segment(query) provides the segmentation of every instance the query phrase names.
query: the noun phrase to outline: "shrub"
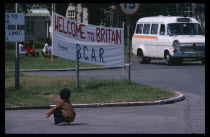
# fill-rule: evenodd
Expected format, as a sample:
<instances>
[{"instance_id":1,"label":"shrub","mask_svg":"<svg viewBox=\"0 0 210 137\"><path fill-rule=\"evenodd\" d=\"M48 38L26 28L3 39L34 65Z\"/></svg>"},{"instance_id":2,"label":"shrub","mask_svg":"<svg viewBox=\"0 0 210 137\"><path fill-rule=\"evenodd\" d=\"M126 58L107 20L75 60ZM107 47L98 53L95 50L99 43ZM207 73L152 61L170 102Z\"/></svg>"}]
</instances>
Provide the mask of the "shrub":
<instances>
[{"instance_id":1,"label":"shrub","mask_svg":"<svg viewBox=\"0 0 210 137\"><path fill-rule=\"evenodd\" d=\"M15 50L15 42L6 42L5 45L5 49L14 50Z\"/></svg>"},{"instance_id":2,"label":"shrub","mask_svg":"<svg viewBox=\"0 0 210 137\"><path fill-rule=\"evenodd\" d=\"M43 48L46 42L42 40L38 40L34 41L35 48ZM16 43L14 42L6 42L5 45L5 49L11 50L15 50L15 47ZM25 41L25 48L29 45L31 44L29 43L33 41ZM19 46L19 41L18 44Z\"/></svg>"},{"instance_id":3,"label":"shrub","mask_svg":"<svg viewBox=\"0 0 210 137\"><path fill-rule=\"evenodd\" d=\"M39 41L34 41L35 47L38 48L43 48L46 42L44 41L43 41L37 40Z\"/></svg>"}]
</instances>

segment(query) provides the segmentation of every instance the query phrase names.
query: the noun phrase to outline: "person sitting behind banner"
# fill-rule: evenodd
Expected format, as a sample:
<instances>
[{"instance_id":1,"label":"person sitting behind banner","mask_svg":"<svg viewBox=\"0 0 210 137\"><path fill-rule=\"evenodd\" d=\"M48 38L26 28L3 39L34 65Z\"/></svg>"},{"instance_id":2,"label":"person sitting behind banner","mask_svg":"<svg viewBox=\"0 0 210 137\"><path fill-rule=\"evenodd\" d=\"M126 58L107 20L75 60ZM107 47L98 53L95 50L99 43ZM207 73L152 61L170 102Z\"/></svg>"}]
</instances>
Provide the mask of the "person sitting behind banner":
<instances>
[{"instance_id":1,"label":"person sitting behind banner","mask_svg":"<svg viewBox=\"0 0 210 137\"><path fill-rule=\"evenodd\" d=\"M24 42L21 42L19 45L19 53L25 55L26 54Z\"/></svg>"},{"instance_id":2,"label":"person sitting behind banner","mask_svg":"<svg viewBox=\"0 0 210 137\"><path fill-rule=\"evenodd\" d=\"M51 55L51 51L52 47L48 44L50 44L49 40L46 40L46 44L44 46L42 54L44 57L50 57Z\"/></svg>"},{"instance_id":3,"label":"person sitting behind banner","mask_svg":"<svg viewBox=\"0 0 210 137\"><path fill-rule=\"evenodd\" d=\"M26 50L26 54L27 56L38 57L39 56L39 52L35 52L35 46L33 45L31 49L31 46L28 46Z\"/></svg>"}]
</instances>

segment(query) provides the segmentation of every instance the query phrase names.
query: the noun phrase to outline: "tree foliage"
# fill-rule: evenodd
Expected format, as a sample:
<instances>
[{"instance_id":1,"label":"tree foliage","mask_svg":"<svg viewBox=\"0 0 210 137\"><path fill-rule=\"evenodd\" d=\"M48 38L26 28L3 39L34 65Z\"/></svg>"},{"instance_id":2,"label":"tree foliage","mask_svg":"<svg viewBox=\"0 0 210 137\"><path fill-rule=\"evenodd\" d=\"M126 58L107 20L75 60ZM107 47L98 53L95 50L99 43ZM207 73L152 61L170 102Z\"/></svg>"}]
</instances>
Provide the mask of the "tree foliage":
<instances>
[{"instance_id":1,"label":"tree foliage","mask_svg":"<svg viewBox=\"0 0 210 137\"><path fill-rule=\"evenodd\" d=\"M34 7L36 6L34 5L37 5L42 8L45 8L51 12L52 10L52 3L18 3L18 12L22 12L26 14L27 13ZM69 3L56 3L56 11L57 13L62 15L64 16L66 15L66 11L68 7ZM5 12L15 12L15 3L5 3Z\"/></svg>"},{"instance_id":2,"label":"tree foliage","mask_svg":"<svg viewBox=\"0 0 210 137\"><path fill-rule=\"evenodd\" d=\"M24 12L25 14L29 12L29 11L33 5L35 3L18 3L18 12ZM9 13L8 12L14 13L15 11L15 3L5 3L5 12Z\"/></svg>"},{"instance_id":3,"label":"tree foliage","mask_svg":"<svg viewBox=\"0 0 210 137\"><path fill-rule=\"evenodd\" d=\"M102 24L106 24L107 26L108 19L108 17L107 19L109 13L112 12L113 9L110 7L115 4L113 3L109 4L111 3L82 3L84 7L86 7L88 10L88 20L89 24L99 25Z\"/></svg>"},{"instance_id":4,"label":"tree foliage","mask_svg":"<svg viewBox=\"0 0 210 137\"><path fill-rule=\"evenodd\" d=\"M102 25L110 26L110 18L109 14L112 12L114 12L111 6L115 5L116 7L116 3L82 3L82 5L83 7L88 9L88 20L89 24L99 25L103 24ZM22 12L26 14L33 8L36 7L37 4L39 8L45 8L50 11L50 14L52 11L53 3L18 3L18 12ZM69 5L75 6L76 4L80 4L78 3L55 3L55 12L63 16L66 16L66 11ZM5 12L15 12L15 3L5 3Z\"/></svg>"},{"instance_id":5,"label":"tree foliage","mask_svg":"<svg viewBox=\"0 0 210 137\"><path fill-rule=\"evenodd\" d=\"M56 7L55 12L63 16L66 16L66 11L69 5L69 3L56 3Z\"/></svg>"}]
</instances>

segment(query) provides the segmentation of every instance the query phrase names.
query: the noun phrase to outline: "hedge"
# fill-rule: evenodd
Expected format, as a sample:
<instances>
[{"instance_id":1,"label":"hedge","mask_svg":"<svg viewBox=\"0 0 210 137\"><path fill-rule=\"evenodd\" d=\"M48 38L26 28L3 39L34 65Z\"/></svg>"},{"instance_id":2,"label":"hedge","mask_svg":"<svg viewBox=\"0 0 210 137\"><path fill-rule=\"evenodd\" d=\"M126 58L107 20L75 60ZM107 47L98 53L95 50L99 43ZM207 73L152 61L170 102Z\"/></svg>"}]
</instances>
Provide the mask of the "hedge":
<instances>
[{"instance_id":1,"label":"hedge","mask_svg":"<svg viewBox=\"0 0 210 137\"><path fill-rule=\"evenodd\" d=\"M15 50L15 42L5 42L5 49L14 50ZM44 41L36 40L38 41L34 41L35 48L43 48L46 42ZM25 49L28 45L32 45L29 43L32 41L26 41L25 44Z\"/></svg>"}]
</instances>

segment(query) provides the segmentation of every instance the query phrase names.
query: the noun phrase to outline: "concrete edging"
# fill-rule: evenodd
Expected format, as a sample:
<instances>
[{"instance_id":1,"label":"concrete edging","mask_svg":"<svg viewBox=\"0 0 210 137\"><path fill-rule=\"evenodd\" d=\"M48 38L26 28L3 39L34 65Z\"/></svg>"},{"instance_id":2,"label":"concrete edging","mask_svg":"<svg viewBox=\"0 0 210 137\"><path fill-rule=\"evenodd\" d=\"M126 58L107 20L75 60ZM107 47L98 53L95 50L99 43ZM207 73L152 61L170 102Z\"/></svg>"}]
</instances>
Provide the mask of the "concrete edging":
<instances>
[{"instance_id":1,"label":"concrete edging","mask_svg":"<svg viewBox=\"0 0 210 137\"><path fill-rule=\"evenodd\" d=\"M82 104L72 104L74 108L83 108L100 107L112 107L129 106L136 106L151 105L166 104L173 103L184 100L185 98L182 93L175 91L173 92L177 92L175 93L179 94L178 97L162 100L155 101L141 102L128 102L112 103L98 103ZM23 106L19 106L5 107L5 110L12 110L29 109L49 109L55 106L56 105L48 105L44 106L29 106L25 107Z\"/></svg>"}]
</instances>

